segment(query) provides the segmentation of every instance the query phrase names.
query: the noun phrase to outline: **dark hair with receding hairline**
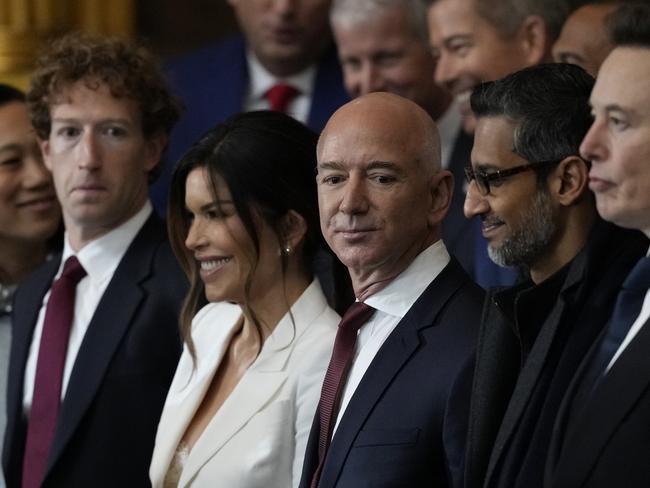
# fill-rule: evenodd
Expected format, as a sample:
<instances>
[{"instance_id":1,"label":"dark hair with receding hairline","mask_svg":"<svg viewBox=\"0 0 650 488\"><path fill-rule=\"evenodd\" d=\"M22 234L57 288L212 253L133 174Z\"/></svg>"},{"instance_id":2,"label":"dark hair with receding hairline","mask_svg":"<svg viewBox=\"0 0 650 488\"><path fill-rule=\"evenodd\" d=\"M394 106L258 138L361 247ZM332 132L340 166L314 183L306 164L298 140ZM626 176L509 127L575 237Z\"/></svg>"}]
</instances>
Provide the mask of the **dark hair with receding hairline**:
<instances>
[{"instance_id":1,"label":"dark hair with receding hairline","mask_svg":"<svg viewBox=\"0 0 650 488\"><path fill-rule=\"evenodd\" d=\"M610 40L614 46L629 47L639 47L650 48L650 5L646 3L637 2L625 3L614 12L608 16L607 24Z\"/></svg>"},{"instance_id":2,"label":"dark hair with receding hairline","mask_svg":"<svg viewBox=\"0 0 650 488\"><path fill-rule=\"evenodd\" d=\"M499 80L482 83L475 88L470 98L470 102L473 113L478 118L503 116L516 125L513 137L513 152L530 162L560 160L570 156L579 156L579 147L593 121L589 99L595 79L583 69L575 65L563 63L553 63L533 66L511 74ZM546 177L553 168L546 167L536 169L539 182L545 181Z\"/></svg>"}]
</instances>

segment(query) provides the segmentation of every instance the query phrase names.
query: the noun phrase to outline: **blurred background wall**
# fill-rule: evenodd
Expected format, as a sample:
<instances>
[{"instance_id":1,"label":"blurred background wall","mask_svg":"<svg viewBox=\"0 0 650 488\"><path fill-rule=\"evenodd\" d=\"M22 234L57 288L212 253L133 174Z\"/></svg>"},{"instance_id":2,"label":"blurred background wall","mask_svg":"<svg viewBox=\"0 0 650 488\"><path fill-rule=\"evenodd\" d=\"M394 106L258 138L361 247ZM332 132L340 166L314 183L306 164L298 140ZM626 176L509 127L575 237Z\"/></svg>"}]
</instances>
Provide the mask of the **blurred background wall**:
<instances>
[{"instance_id":1,"label":"blurred background wall","mask_svg":"<svg viewBox=\"0 0 650 488\"><path fill-rule=\"evenodd\" d=\"M0 81L26 89L34 60L41 46L49 40L68 31L79 30L93 33L123 36L139 39L156 52L164 60L214 41L237 30L233 14L225 0L0 0Z\"/></svg>"}]
</instances>

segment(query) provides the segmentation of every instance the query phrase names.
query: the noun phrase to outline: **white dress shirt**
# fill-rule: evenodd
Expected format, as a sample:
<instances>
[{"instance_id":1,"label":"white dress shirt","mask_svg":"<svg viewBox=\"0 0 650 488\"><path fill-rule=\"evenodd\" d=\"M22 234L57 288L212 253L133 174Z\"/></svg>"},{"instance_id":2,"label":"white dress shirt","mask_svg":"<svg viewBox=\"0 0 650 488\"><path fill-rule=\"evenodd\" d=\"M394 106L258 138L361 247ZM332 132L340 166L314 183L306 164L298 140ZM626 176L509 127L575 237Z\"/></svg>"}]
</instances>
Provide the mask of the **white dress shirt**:
<instances>
[{"instance_id":1,"label":"white dress shirt","mask_svg":"<svg viewBox=\"0 0 650 488\"><path fill-rule=\"evenodd\" d=\"M270 104L265 95L268 90L277 83L284 83L295 87L300 93L288 104L287 114L303 123L307 122L310 110L316 73L316 66L312 65L298 74L279 79L274 76L265 69L250 50L247 54L247 61L249 73L249 87L245 100L244 107L245 111L270 109Z\"/></svg>"},{"instance_id":2,"label":"white dress shirt","mask_svg":"<svg viewBox=\"0 0 650 488\"><path fill-rule=\"evenodd\" d=\"M141 210L123 224L84 246L76 255L87 274L76 286L74 313L66 355L61 392L61 396L63 400L78 352L95 310L115 271L129 246L152 212L152 205L148 200ZM34 331L25 370L24 379L23 409L26 414L30 413L39 350L45 314L50 294L49 290L44 297ZM66 259L75 254L70 245L66 232L61 263L54 279L58 279L62 272Z\"/></svg>"},{"instance_id":3,"label":"white dress shirt","mask_svg":"<svg viewBox=\"0 0 650 488\"><path fill-rule=\"evenodd\" d=\"M626 336L608 365L606 372L608 372L616 361L650 318L650 288L646 292L640 313L632 325ZM647 255L650 258L650 249Z\"/></svg>"},{"instance_id":4,"label":"white dress shirt","mask_svg":"<svg viewBox=\"0 0 650 488\"><path fill-rule=\"evenodd\" d=\"M333 435L353 395L380 348L390 334L429 285L451 260L442 240L438 240L418 255L407 269L390 282L386 287L367 298L364 302L376 310L370 320L362 326L358 333L355 354L341 398L341 402Z\"/></svg>"}]
</instances>

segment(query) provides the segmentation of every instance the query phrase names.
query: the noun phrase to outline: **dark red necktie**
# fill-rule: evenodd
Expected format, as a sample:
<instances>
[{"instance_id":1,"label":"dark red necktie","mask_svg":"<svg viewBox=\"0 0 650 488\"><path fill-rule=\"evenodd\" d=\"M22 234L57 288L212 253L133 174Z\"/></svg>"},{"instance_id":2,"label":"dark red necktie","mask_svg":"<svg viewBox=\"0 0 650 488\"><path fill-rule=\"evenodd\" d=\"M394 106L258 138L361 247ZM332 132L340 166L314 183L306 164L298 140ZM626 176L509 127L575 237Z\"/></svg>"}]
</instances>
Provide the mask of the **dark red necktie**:
<instances>
[{"instance_id":1,"label":"dark red necktie","mask_svg":"<svg viewBox=\"0 0 650 488\"><path fill-rule=\"evenodd\" d=\"M290 85L279 83L270 88L266 93L266 97L269 101L271 110L286 113L289 104L299 92L296 88Z\"/></svg>"},{"instance_id":2,"label":"dark red necktie","mask_svg":"<svg viewBox=\"0 0 650 488\"><path fill-rule=\"evenodd\" d=\"M71 256L66 260L62 274L52 285L45 315L39 349L35 378L32 404L29 420L23 467L22 488L38 488L41 484L56 426L60 405L63 374L71 325L74 313L75 292L77 284L86 275L85 271L75 256Z\"/></svg>"},{"instance_id":3,"label":"dark red necktie","mask_svg":"<svg viewBox=\"0 0 650 488\"><path fill-rule=\"evenodd\" d=\"M312 479L311 488L317 487L328 448L330 443L340 404L340 398L353 359L358 331L362 325L366 323L373 313L375 309L361 302L355 302L346 312L339 325L330 362L324 379L319 406L320 418L319 453L319 463Z\"/></svg>"}]
</instances>

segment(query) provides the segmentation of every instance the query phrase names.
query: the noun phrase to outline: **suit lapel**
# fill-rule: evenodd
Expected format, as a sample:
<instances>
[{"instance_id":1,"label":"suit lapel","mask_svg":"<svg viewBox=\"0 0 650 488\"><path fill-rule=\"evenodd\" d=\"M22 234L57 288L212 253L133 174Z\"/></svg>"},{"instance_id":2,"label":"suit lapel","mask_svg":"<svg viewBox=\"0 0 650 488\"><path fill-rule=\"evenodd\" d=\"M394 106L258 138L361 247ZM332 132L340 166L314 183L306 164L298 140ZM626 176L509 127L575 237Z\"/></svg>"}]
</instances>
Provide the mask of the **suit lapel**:
<instances>
[{"instance_id":1,"label":"suit lapel","mask_svg":"<svg viewBox=\"0 0 650 488\"><path fill-rule=\"evenodd\" d=\"M22 422L23 414L24 381L25 369L37 320L45 295L49 289L60 264L60 256L44 264L17 292L16 307L12 316L12 338L7 386L7 413L6 438L3 460L5 471L23 468L21 466L9 466L10 455L14 458L12 464L22 459L22 453L16 451L22 443L22 439L26 434L24 427L26 423Z\"/></svg>"},{"instance_id":2,"label":"suit lapel","mask_svg":"<svg viewBox=\"0 0 650 488\"><path fill-rule=\"evenodd\" d=\"M453 260L427 288L385 341L368 368L345 410L328 451L320 482L321 486L335 486L349 452L356 438L370 414L385 390L389 387L404 365L418 349L421 343L419 331L424 328L433 326L437 316L453 294L462 284L463 274L458 263Z\"/></svg>"},{"instance_id":3,"label":"suit lapel","mask_svg":"<svg viewBox=\"0 0 650 488\"><path fill-rule=\"evenodd\" d=\"M650 320L648 320L596 388L575 424L567 433L565 446L561 451L567 455L560 457L556 472L567 477L566 479L557 479L555 484L563 486L581 486L588 477L608 441L636 403L639 398L647 389L650 383L650 377L643 372L650 371L650 356L648 352L650 345Z\"/></svg>"},{"instance_id":4,"label":"suit lapel","mask_svg":"<svg viewBox=\"0 0 650 488\"><path fill-rule=\"evenodd\" d=\"M217 453L259 412L269 404L288 378L287 365L294 348L300 337L316 319L325 311L327 304L318 283L315 280L292 307L293 322L291 315L286 314L265 342L258 357L241 379L219 410L213 417L193 447L182 473L179 486L185 486L190 483L200 469ZM201 382L200 395L194 395L192 414L186 417L189 421L202 401L227 346L228 338L221 340L219 357L215 358L210 372ZM174 450L180 440L179 436L171 450Z\"/></svg>"},{"instance_id":5,"label":"suit lapel","mask_svg":"<svg viewBox=\"0 0 650 488\"><path fill-rule=\"evenodd\" d=\"M146 296L140 284L151 274L152 250L163 237L163 231L156 217L152 214L131 244L115 272L95 311L76 358L62 406L48 463L48 470L55 464L72 436L93 400L103 381L112 359L124 336L132 325L135 314L141 302Z\"/></svg>"}]
</instances>

